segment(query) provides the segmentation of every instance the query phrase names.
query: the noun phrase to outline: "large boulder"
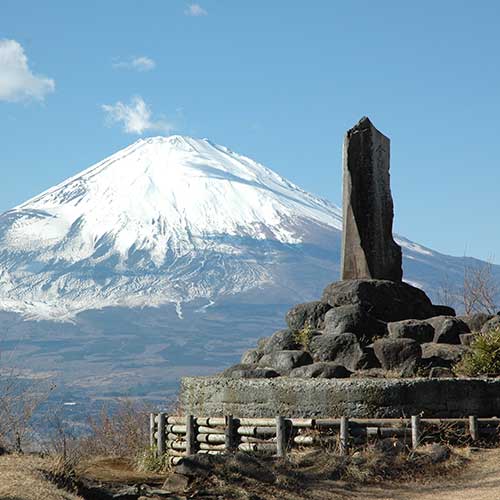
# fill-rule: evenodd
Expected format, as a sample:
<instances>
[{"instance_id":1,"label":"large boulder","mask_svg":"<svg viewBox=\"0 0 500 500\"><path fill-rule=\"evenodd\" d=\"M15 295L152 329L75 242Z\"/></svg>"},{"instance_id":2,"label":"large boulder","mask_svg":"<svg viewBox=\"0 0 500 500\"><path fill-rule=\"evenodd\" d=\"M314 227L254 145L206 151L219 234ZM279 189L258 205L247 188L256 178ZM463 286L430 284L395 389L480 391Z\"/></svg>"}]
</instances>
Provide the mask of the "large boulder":
<instances>
[{"instance_id":1,"label":"large boulder","mask_svg":"<svg viewBox=\"0 0 500 500\"><path fill-rule=\"evenodd\" d=\"M265 354L269 354L276 351L289 350L295 350L302 349L300 345L297 341L294 332L288 329L284 329L276 332L268 339L259 346L259 350L260 350Z\"/></svg>"},{"instance_id":2,"label":"large boulder","mask_svg":"<svg viewBox=\"0 0 500 500\"><path fill-rule=\"evenodd\" d=\"M343 366L333 362L319 362L300 367L295 369L290 372L289 376L297 378L349 378L352 372Z\"/></svg>"},{"instance_id":3,"label":"large boulder","mask_svg":"<svg viewBox=\"0 0 500 500\"><path fill-rule=\"evenodd\" d=\"M456 316L456 312L455 309L449 306L443 305L433 305L434 311L434 316Z\"/></svg>"},{"instance_id":4,"label":"large boulder","mask_svg":"<svg viewBox=\"0 0 500 500\"><path fill-rule=\"evenodd\" d=\"M323 329L325 315L331 307L329 305L319 301L318 301L294 305L287 313L285 319L290 330L295 331L303 329L305 326L313 329Z\"/></svg>"},{"instance_id":5,"label":"large boulder","mask_svg":"<svg viewBox=\"0 0 500 500\"><path fill-rule=\"evenodd\" d=\"M264 368L249 364L239 364L231 367L225 370L222 374L223 377L228 378L271 378L278 377L280 374L274 370L269 368Z\"/></svg>"},{"instance_id":6,"label":"large boulder","mask_svg":"<svg viewBox=\"0 0 500 500\"><path fill-rule=\"evenodd\" d=\"M363 279L338 281L327 286L322 294L322 301L334 307L357 304L363 305L370 314L380 320L391 322L407 319L425 319L434 316L434 309L430 300L423 291L404 282L394 282L385 280Z\"/></svg>"},{"instance_id":7,"label":"large boulder","mask_svg":"<svg viewBox=\"0 0 500 500\"><path fill-rule=\"evenodd\" d=\"M454 366L452 362L436 356L430 356L432 357L421 358L421 359L418 365L418 372L423 376L428 376L433 368L443 368L450 369ZM443 344L433 344L436 345L445 345Z\"/></svg>"},{"instance_id":8,"label":"large boulder","mask_svg":"<svg viewBox=\"0 0 500 500\"><path fill-rule=\"evenodd\" d=\"M351 304L332 308L326 313L324 321L324 327L325 333L332 334L354 333L362 343L369 343L374 337L386 335L386 326L385 322L380 321L370 314L367 311L362 304Z\"/></svg>"},{"instance_id":9,"label":"large boulder","mask_svg":"<svg viewBox=\"0 0 500 500\"><path fill-rule=\"evenodd\" d=\"M480 332L484 324L494 317L494 315L483 313L474 313L467 315L457 317L459 319L466 323L469 328L471 332Z\"/></svg>"},{"instance_id":10,"label":"large boulder","mask_svg":"<svg viewBox=\"0 0 500 500\"><path fill-rule=\"evenodd\" d=\"M394 370L407 375L414 373L417 367L422 354L422 350L419 343L412 339L402 338L383 338L375 340L373 344L374 352L384 370Z\"/></svg>"},{"instance_id":11,"label":"large boulder","mask_svg":"<svg viewBox=\"0 0 500 500\"><path fill-rule=\"evenodd\" d=\"M362 367L365 356L364 352L355 334L351 333L345 333L340 335L332 334L326 334L315 337L311 340L310 347L310 351L315 362L325 362L330 361L343 366L352 371Z\"/></svg>"},{"instance_id":12,"label":"large boulder","mask_svg":"<svg viewBox=\"0 0 500 500\"><path fill-rule=\"evenodd\" d=\"M245 351L240 360L241 364L246 364L244 365L253 364L257 364L263 355L263 354L260 350L256 349L252 349Z\"/></svg>"},{"instance_id":13,"label":"large boulder","mask_svg":"<svg viewBox=\"0 0 500 500\"><path fill-rule=\"evenodd\" d=\"M391 322L387 324L388 333L391 338L407 338L415 340L420 343L429 342L433 341L435 330L427 321L420 320L409 319L397 322Z\"/></svg>"},{"instance_id":14,"label":"large boulder","mask_svg":"<svg viewBox=\"0 0 500 500\"><path fill-rule=\"evenodd\" d=\"M455 376L453 372L450 368L435 366L430 369L429 374L429 378L454 378Z\"/></svg>"},{"instance_id":15,"label":"large boulder","mask_svg":"<svg viewBox=\"0 0 500 500\"><path fill-rule=\"evenodd\" d=\"M351 375L351 378L378 378L382 379L383 378L387 378L388 374L387 371L380 367L376 368L374 368L364 369L358 370Z\"/></svg>"},{"instance_id":16,"label":"large boulder","mask_svg":"<svg viewBox=\"0 0 500 500\"><path fill-rule=\"evenodd\" d=\"M487 333L493 330L500 329L500 315L496 315L485 323L482 327L481 330L482 333Z\"/></svg>"},{"instance_id":17,"label":"large boulder","mask_svg":"<svg viewBox=\"0 0 500 500\"><path fill-rule=\"evenodd\" d=\"M374 352L373 345L373 344L367 346L363 346L363 356L361 360L358 364L359 368L363 370L374 369L382 368L381 367L380 363Z\"/></svg>"},{"instance_id":18,"label":"large boulder","mask_svg":"<svg viewBox=\"0 0 500 500\"><path fill-rule=\"evenodd\" d=\"M437 343L460 344L460 334L466 333L470 333L470 330L466 323L456 317L448 316L438 316L433 318L428 319L427 322L433 327L435 332L433 341Z\"/></svg>"},{"instance_id":19,"label":"large boulder","mask_svg":"<svg viewBox=\"0 0 500 500\"><path fill-rule=\"evenodd\" d=\"M264 352L265 347L271 337L261 337L257 342L257 350L261 352Z\"/></svg>"},{"instance_id":20,"label":"large boulder","mask_svg":"<svg viewBox=\"0 0 500 500\"><path fill-rule=\"evenodd\" d=\"M283 350L279 351L275 351L262 357L259 362L259 366L274 369L282 374L287 373L298 367L310 364L313 362L311 355L307 352L299 350Z\"/></svg>"},{"instance_id":21,"label":"large boulder","mask_svg":"<svg viewBox=\"0 0 500 500\"><path fill-rule=\"evenodd\" d=\"M464 334L460 334L459 336L461 345L467 346L471 346L476 338L477 337L477 333L466 333Z\"/></svg>"},{"instance_id":22,"label":"large boulder","mask_svg":"<svg viewBox=\"0 0 500 500\"><path fill-rule=\"evenodd\" d=\"M430 358L437 358L454 364L458 362L469 349L466 345L462 345L442 344L433 342L422 344L422 355L423 361Z\"/></svg>"}]
</instances>

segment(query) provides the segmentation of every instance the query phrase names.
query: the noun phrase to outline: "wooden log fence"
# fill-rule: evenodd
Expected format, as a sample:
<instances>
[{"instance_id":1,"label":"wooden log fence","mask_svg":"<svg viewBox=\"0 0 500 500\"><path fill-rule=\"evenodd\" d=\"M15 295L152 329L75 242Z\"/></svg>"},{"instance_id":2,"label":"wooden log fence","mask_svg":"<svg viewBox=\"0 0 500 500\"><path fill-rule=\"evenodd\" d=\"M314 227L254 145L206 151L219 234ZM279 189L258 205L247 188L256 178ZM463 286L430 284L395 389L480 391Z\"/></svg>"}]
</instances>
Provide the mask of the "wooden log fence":
<instances>
[{"instance_id":1,"label":"wooden log fence","mask_svg":"<svg viewBox=\"0 0 500 500\"><path fill-rule=\"evenodd\" d=\"M219 454L237 451L261 452L284 458L292 448L336 444L339 454L348 454L351 445L365 442L370 439L398 438L406 441L413 449L417 449L422 443L425 428L429 426L450 425L461 427L473 443L483 437L500 436L500 418L478 418L474 416L449 419L425 418L415 415L409 418L360 419L346 417L327 419L310 419L288 418L281 416L274 418L236 418L231 415L224 417L169 416L164 413L150 414L150 442L158 456L166 456L169 462L174 465L178 464L184 457L198 453L211 454Z\"/></svg>"}]
</instances>

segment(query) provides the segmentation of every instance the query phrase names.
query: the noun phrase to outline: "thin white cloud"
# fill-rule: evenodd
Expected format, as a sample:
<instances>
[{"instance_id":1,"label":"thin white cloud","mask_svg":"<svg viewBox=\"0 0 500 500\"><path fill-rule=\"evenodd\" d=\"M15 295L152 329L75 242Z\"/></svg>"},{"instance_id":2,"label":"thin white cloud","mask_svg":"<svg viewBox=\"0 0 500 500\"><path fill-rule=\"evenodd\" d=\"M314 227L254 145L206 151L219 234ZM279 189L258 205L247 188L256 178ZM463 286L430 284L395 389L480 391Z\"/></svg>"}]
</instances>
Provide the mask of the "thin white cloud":
<instances>
[{"instance_id":1,"label":"thin white cloud","mask_svg":"<svg viewBox=\"0 0 500 500\"><path fill-rule=\"evenodd\" d=\"M133 70L141 72L149 71L153 70L156 66L156 62L151 58L144 56L140 56L138 57L134 57L124 61L119 61L113 64L113 68L118 69L122 69Z\"/></svg>"},{"instance_id":2,"label":"thin white cloud","mask_svg":"<svg viewBox=\"0 0 500 500\"><path fill-rule=\"evenodd\" d=\"M0 41L0 101L5 101L14 102L32 99L42 101L48 93L53 92L55 88L55 84L54 80L41 75L34 75L28 65L28 59L22 46L15 40L4 39Z\"/></svg>"},{"instance_id":3,"label":"thin white cloud","mask_svg":"<svg viewBox=\"0 0 500 500\"><path fill-rule=\"evenodd\" d=\"M208 14L208 12L198 4L194 3L195 4L190 4L185 11L185 15L196 17L205 16L209 15Z\"/></svg>"},{"instance_id":4,"label":"thin white cloud","mask_svg":"<svg viewBox=\"0 0 500 500\"><path fill-rule=\"evenodd\" d=\"M171 132L174 128L172 124L162 119L156 120L153 119L152 112L150 108L140 96L134 96L128 105L120 101L112 105L103 104L102 108L106 114L106 117L109 124L117 123L123 125L123 131L127 133L140 135L146 132L158 132L167 133Z\"/></svg>"}]
</instances>

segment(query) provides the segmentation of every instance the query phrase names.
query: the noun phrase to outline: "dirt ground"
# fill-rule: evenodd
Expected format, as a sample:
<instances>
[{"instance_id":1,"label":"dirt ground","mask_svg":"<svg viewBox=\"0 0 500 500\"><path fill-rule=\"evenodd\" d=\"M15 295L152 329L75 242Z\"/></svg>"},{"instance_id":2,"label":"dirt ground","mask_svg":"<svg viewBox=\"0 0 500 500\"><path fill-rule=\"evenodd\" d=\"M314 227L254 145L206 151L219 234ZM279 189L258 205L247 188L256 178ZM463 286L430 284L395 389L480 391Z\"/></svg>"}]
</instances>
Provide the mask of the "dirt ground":
<instances>
[{"instance_id":1,"label":"dirt ground","mask_svg":"<svg viewBox=\"0 0 500 500\"><path fill-rule=\"evenodd\" d=\"M482 450L472 454L470 464L459 474L453 477L412 484L393 486L384 485L363 487L347 493L343 491L338 491L338 498L346 498L360 500L500 500L500 448L490 450Z\"/></svg>"},{"instance_id":2,"label":"dirt ground","mask_svg":"<svg viewBox=\"0 0 500 500\"><path fill-rule=\"evenodd\" d=\"M290 491L275 490L280 499L337 500L487 500L500 500L500 448L491 450L482 450L472 453L469 464L459 472L451 476L404 484L384 483L356 487L339 481L320 481L298 494ZM46 480L41 470L46 469L47 465L42 459L36 457L16 456L0 456L0 500L83 500L82 498L58 488ZM96 479L114 482L141 482L149 479L159 483L165 478L161 475L146 477L141 474L130 478L130 471L122 470L121 465L113 460L99 462L99 467L87 469L86 473Z\"/></svg>"}]
</instances>

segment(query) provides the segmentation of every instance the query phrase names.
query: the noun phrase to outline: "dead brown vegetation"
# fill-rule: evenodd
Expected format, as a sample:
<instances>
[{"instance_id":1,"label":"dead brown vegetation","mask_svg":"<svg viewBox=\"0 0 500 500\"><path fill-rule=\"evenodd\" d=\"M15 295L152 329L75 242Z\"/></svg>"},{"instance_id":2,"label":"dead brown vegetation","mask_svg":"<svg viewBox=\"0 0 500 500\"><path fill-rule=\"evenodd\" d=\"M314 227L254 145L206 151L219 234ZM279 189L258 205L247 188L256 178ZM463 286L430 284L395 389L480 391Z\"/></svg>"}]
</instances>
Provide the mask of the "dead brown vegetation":
<instances>
[{"instance_id":1,"label":"dead brown vegetation","mask_svg":"<svg viewBox=\"0 0 500 500\"><path fill-rule=\"evenodd\" d=\"M32 443L33 431L31 425L32 417L42 403L46 401L55 386L48 381L41 381L24 378L14 370L0 373L0 449L2 448L20 453Z\"/></svg>"},{"instance_id":2,"label":"dead brown vegetation","mask_svg":"<svg viewBox=\"0 0 500 500\"><path fill-rule=\"evenodd\" d=\"M47 480L46 469L52 467L50 460L35 456L23 455L5 455L0 457L0 498L3 500L83 500L79 496L55 485L55 484Z\"/></svg>"},{"instance_id":3,"label":"dead brown vegetation","mask_svg":"<svg viewBox=\"0 0 500 500\"><path fill-rule=\"evenodd\" d=\"M334 498L334 496L317 496L324 486L333 481L346 487L350 484L360 485L388 481L394 482L413 481L424 478L448 475L461 469L467 461L466 453L436 445L425 446L416 452L386 442L385 446L371 445L346 457L325 450L305 451L292 454L287 460L277 460L270 457L244 453L225 456L208 456L198 459L202 465L199 471L195 468L195 481L191 484L190 491L204 492L227 499L283 499Z\"/></svg>"},{"instance_id":4,"label":"dead brown vegetation","mask_svg":"<svg viewBox=\"0 0 500 500\"><path fill-rule=\"evenodd\" d=\"M470 314L482 312L489 314L496 314L498 307L498 299L500 288L493 275L493 265L491 261L481 264L466 265L464 268L464 274L462 294L462 301L464 308L466 314Z\"/></svg>"},{"instance_id":5,"label":"dead brown vegetation","mask_svg":"<svg viewBox=\"0 0 500 500\"><path fill-rule=\"evenodd\" d=\"M440 303L447 306L462 308L464 313L468 315L476 313L496 314L499 308L500 294L500 286L495 277L493 271L493 264L491 260L486 262L472 261L472 260L463 265L463 278L460 286L454 286L448 275L443 276L440 284L437 289L437 298Z\"/></svg>"}]
</instances>

